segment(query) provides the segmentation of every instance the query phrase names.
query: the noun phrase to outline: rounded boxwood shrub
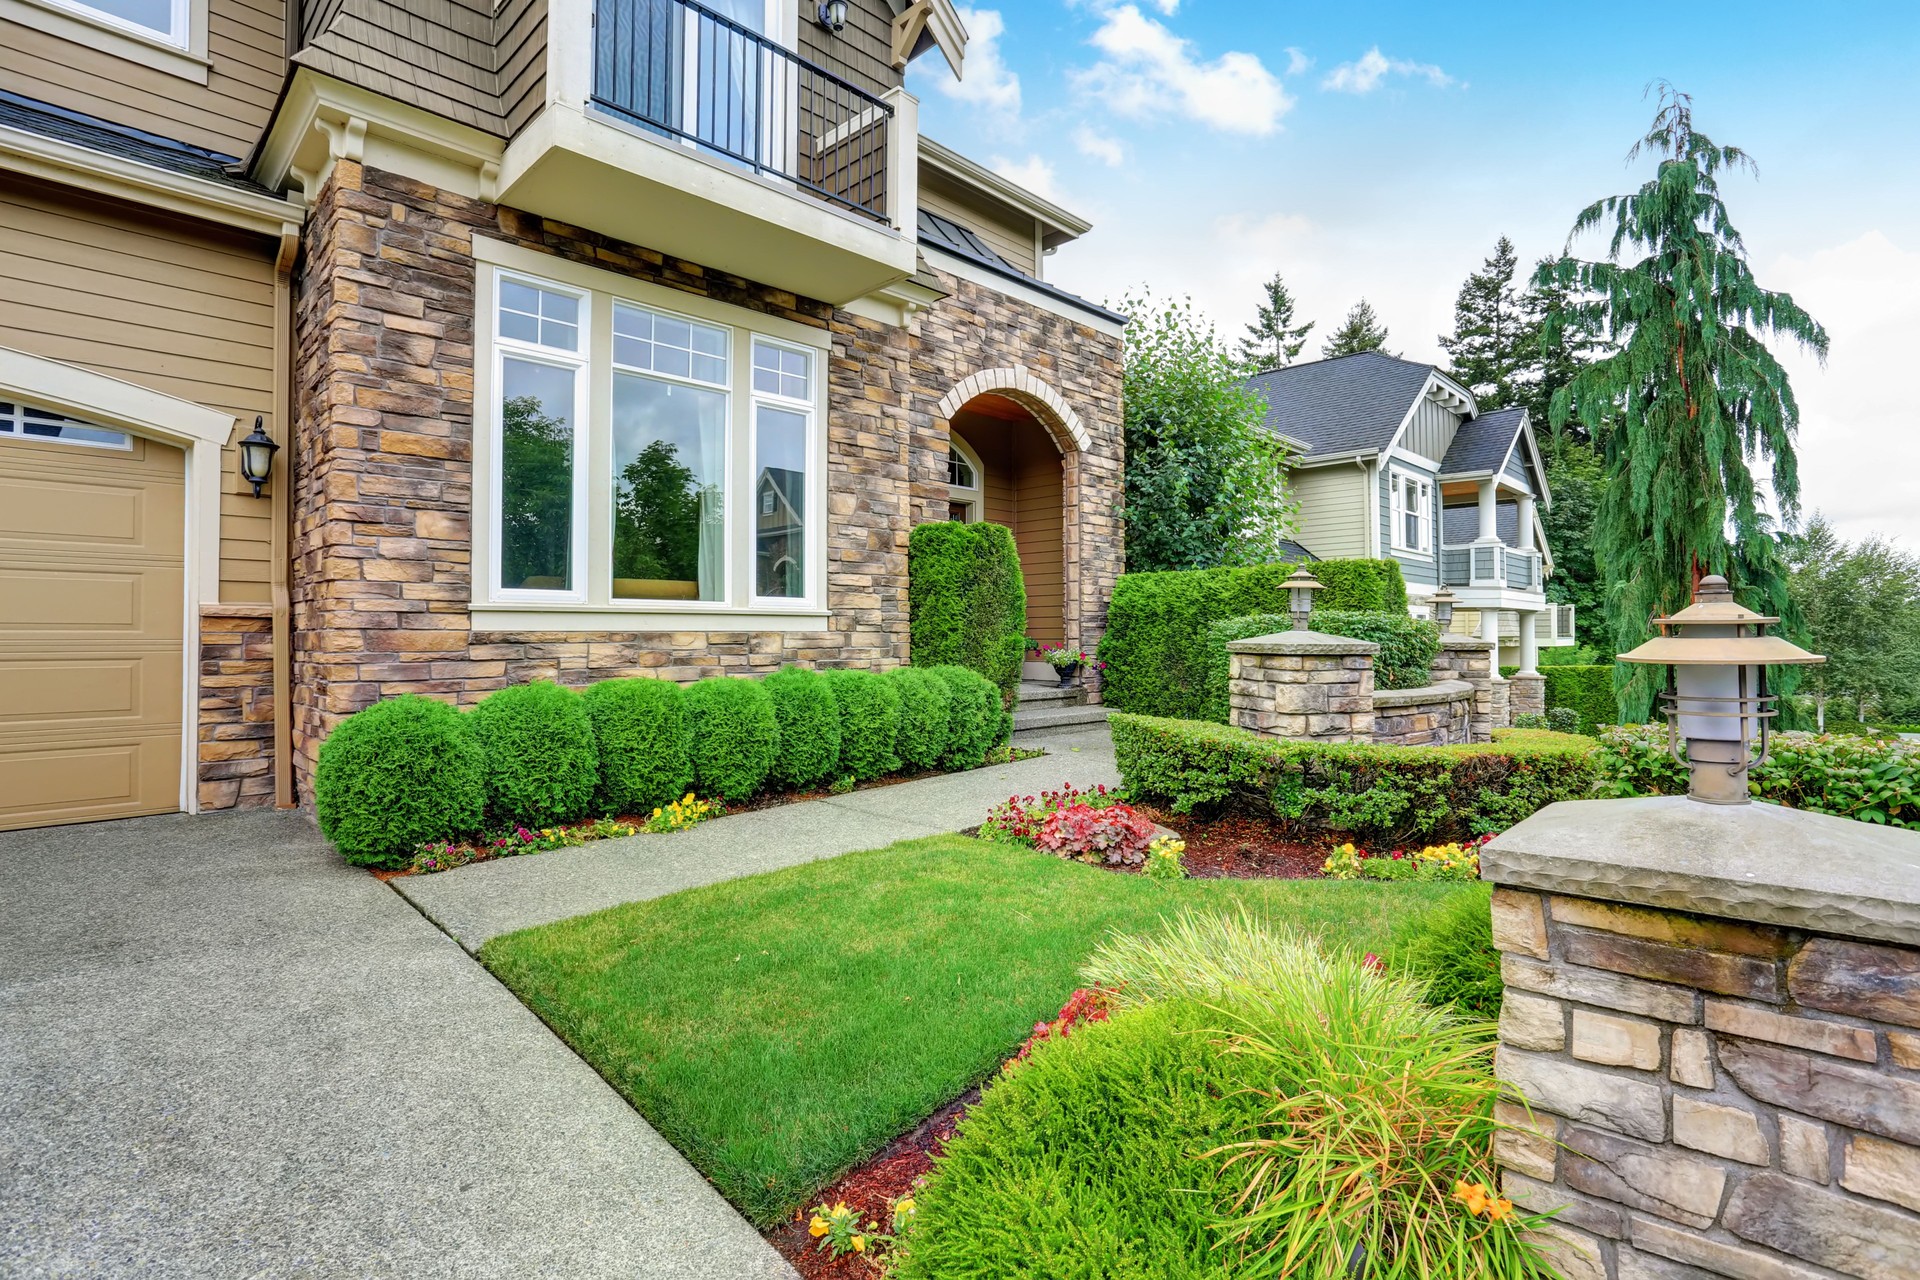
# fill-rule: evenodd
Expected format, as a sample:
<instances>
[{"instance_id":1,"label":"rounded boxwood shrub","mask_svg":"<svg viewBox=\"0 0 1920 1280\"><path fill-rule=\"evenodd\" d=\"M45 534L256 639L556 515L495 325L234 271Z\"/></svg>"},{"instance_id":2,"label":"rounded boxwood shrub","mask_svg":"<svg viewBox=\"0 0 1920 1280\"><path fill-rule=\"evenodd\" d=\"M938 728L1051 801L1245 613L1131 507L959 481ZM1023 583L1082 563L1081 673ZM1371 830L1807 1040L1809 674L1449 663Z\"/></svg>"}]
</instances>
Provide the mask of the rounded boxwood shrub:
<instances>
[{"instance_id":1,"label":"rounded boxwood shrub","mask_svg":"<svg viewBox=\"0 0 1920 1280\"><path fill-rule=\"evenodd\" d=\"M336 727L320 748L314 784L315 811L320 829L350 864L396 869L406 864L419 843L458 837L477 829L483 821L486 798L483 754L465 718L449 705L417 695L402 695L351 715Z\"/></svg>"},{"instance_id":2,"label":"rounded boxwood shrub","mask_svg":"<svg viewBox=\"0 0 1920 1280\"><path fill-rule=\"evenodd\" d=\"M905 768L923 770L935 768L946 751L953 700L945 682L928 675L926 671L911 667L902 667L889 672L885 678L893 683L900 696L901 707L896 742L896 752Z\"/></svg>"},{"instance_id":3,"label":"rounded boxwood shrub","mask_svg":"<svg viewBox=\"0 0 1920 1280\"><path fill-rule=\"evenodd\" d=\"M838 766L841 747L839 713L829 683L813 670L790 666L765 678L764 685L772 699L779 730L779 752L771 774L777 783L791 789L805 789L832 778Z\"/></svg>"},{"instance_id":4,"label":"rounded boxwood shrub","mask_svg":"<svg viewBox=\"0 0 1920 1280\"><path fill-rule=\"evenodd\" d=\"M583 696L597 747L600 773L599 806L609 814L646 814L685 795L692 783L684 692L678 684L663 679L637 678L606 680L588 688Z\"/></svg>"},{"instance_id":5,"label":"rounded boxwood shrub","mask_svg":"<svg viewBox=\"0 0 1920 1280\"><path fill-rule=\"evenodd\" d=\"M863 781L885 776L901 767L896 751L901 711L901 699L898 686L880 675L864 670L832 670L821 673L832 693L839 714L841 745L836 775Z\"/></svg>"},{"instance_id":6,"label":"rounded boxwood shrub","mask_svg":"<svg viewBox=\"0 0 1920 1280\"><path fill-rule=\"evenodd\" d=\"M740 677L712 677L689 686L685 692L690 731L690 753L696 789L708 796L735 801L745 800L757 792L769 777L780 748L780 733L772 696L759 680Z\"/></svg>"},{"instance_id":7,"label":"rounded boxwood shrub","mask_svg":"<svg viewBox=\"0 0 1920 1280\"><path fill-rule=\"evenodd\" d=\"M1002 706L999 689L983 676L966 667L947 665L925 669L928 675L946 685L951 701L946 745L939 762L940 767L951 771L978 768L998 743Z\"/></svg>"},{"instance_id":8,"label":"rounded boxwood shrub","mask_svg":"<svg viewBox=\"0 0 1920 1280\"><path fill-rule=\"evenodd\" d=\"M547 680L498 690L481 701L470 714L473 731L484 752L489 816L496 820L538 826L580 819L591 811L599 784L598 749L585 701L578 693Z\"/></svg>"}]
</instances>

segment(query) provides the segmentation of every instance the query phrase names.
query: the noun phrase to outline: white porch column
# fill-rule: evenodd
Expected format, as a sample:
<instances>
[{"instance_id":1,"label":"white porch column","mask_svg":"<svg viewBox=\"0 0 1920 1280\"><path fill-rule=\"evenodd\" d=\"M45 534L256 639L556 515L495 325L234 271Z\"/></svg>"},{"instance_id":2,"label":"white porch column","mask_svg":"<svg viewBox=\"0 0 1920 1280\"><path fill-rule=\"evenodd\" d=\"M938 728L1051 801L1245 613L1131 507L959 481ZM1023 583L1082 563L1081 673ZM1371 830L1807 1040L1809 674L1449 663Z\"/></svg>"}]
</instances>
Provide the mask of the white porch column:
<instances>
[{"instance_id":1,"label":"white porch column","mask_svg":"<svg viewBox=\"0 0 1920 1280\"><path fill-rule=\"evenodd\" d=\"M1518 674L1537 674L1538 653L1537 622L1540 614L1530 611L1523 611L1518 614L1519 645Z\"/></svg>"},{"instance_id":2,"label":"white porch column","mask_svg":"<svg viewBox=\"0 0 1920 1280\"><path fill-rule=\"evenodd\" d=\"M1518 495L1518 524L1516 546L1522 551L1532 551L1535 545L1534 521L1535 517L1535 498L1529 494Z\"/></svg>"},{"instance_id":3,"label":"white porch column","mask_svg":"<svg viewBox=\"0 0 1920 1280\"><path fill-rule=\"evenodd\" d=\"M1497 520L1497 481L1490 478L1480 482L1478 488L1479 541L1486 542L1498 541Z\"/></svg>"},{"instance_id":4,"label":"white porch column","mask_svg":"<svg viewBox=\"0 0 1920 1280\"><path fill-rule=\"evenodd\" d=\"M1499 610L1487 607L1480 612L1480 634L1482 639L1490 642L1493 646L1491 668L1494 681L1501 680L1499 669L1501 665L1499 643Z\"/></svg>"}]
</instances>

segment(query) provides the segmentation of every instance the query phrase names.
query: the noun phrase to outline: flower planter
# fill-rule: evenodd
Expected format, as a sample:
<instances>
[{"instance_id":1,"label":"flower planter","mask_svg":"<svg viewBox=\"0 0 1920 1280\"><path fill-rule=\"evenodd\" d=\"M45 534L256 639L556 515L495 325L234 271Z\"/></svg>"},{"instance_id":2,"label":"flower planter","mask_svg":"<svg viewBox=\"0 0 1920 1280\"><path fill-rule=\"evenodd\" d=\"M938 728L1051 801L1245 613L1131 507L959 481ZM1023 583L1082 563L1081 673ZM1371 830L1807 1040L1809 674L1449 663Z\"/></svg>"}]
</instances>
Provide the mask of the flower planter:
<instances>
[{"instance_id":1,"label":"flower planter","mask_svg":"<svg viewBox=\"0 0 1920 1280\"><path fill-rule=\"evenodd\" d=\"M1079 672L1080 666L1077 662L1054 668L1059 675L1059 688L1072 688Z\"/></svg>"}]
</instances>

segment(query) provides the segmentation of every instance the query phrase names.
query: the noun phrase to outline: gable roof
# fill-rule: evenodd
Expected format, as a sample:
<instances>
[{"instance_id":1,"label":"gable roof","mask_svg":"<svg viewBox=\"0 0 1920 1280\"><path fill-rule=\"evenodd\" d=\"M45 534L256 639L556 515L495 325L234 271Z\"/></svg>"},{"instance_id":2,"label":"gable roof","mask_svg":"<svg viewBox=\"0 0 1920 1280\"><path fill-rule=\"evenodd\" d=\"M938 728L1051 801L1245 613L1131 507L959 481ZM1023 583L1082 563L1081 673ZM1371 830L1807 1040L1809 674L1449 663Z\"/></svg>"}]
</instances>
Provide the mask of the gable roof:
<instances>
[{"instance_id":1,"label":"gable roof","mask_svg":"<svg viewBox=\"0 0 1920 1280\"><path fill-rule=\"evenodd\" d=\"M1435 367L1376 352L1363 353L1292 365L1251 376L1246 384L1267 403L1266 429L1303 445L1307 457L1356 452L1381 452L1389 447L1435 371Z\"/></svg>"},{"instance_id":2,"label":"gable roof","mask_svg":"<svg viewBox=\"0 0 1920 1280\"><path fill-rule=\"evenodd\" d=\"M1440 466L1441 477L1479 473L1497 473L1503 469L1527 417L1524 407L1515 406L1489 411L1461 424Z\"/></svg>"}]
</instances>

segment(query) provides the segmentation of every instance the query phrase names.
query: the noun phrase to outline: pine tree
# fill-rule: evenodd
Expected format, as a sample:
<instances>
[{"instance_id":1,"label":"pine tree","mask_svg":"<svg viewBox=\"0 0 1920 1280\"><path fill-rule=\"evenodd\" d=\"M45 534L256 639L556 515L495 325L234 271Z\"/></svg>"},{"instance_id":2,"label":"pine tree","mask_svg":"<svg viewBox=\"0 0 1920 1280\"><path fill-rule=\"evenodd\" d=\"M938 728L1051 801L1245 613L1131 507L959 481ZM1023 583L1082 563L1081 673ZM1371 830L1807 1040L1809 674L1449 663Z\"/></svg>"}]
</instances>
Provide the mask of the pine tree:
<instances>
[{"instance_id":1,"label":"pine tree","mask_svg":"<svg viewBox=\"0 0 1920 1280\"><path fill-rule=\"evenodd\" d=\"M1246 326L1246 334L1239 346L1239 358L1256 372L1283 367L1297 359L1305 344L1306 337L1316 325L1312 320L1296 327L1293 323L1297 303L1278 273L1263 285L1266 301L1258 306L1256 321Z\"/></svg>"},{"instance_id":2,"label":"pine tree","mask_svg":"<svg viewBox=\"0 0 1920 1280\"><path fill-rule=\"evenodd\" d=\"M1753 166L1741 149L1716 144L1693 128L1690 98L1663 84L1652 128L1629 153L1630 162L1646 149L1660 156L1656 175L1633 193L1602 199L1578 215L1571 236L1614 223L1606 261L1582 261L1569 254L1542 268L1535 281L1582 294L1549 315L1544 339L1550 344L1572 326L1589 325L1612 345L1613 351L1584 366L1551 400L1551 421L1558 426L1577 416L1601 452L1603 477L1595 522L1595 554L1606 583L1606 617L1617 649L1630 649L1649 634L1650 619L1686 606L1699 575L1725 574L1748 606L1793 620L1786 567L1747 461L1766 458L1780 517L1791 520L1797 511L1799 487L1794 441L1800 414L1787 374L1763 342L1763 335L1784 336L1825 358L1829 342L1826 331L1788 296L1759 287L1719 190L1719 173ZM1654 696L1652 669L1622 665L1616 677L1622 715L1643 718Z\"/></svg>"},{"instance_id":3,"label":"pine tree","mask_svg":"<svg viewBox=\"0 0 1920 1280\"><path fill-rule=\"evenodd\" d=\"M1453 335L1438 338L1451 360L1450 375L1473 392L1482 411L1514 404L1522 374L1531 358L1529 326L1513 284L1518 264L1514 245L1504 235L1499 238L1493 255L1484 261L1482 270L1469 274L1456 299Z\"/></svg>"},{"instance_id":4,"label":"pine tree","mask_svg":"<svg viewBox=\"0 0 1920 1280\"><path fill-rule=\"evenodd\" d=\"M1331 335L1323 348L1323 357L1330 358L1370 351L1383 351L1388 337L1388 331L1370 304L1363 297L1349 312L1339 328Z\"/></svg>"}]
</instances>

